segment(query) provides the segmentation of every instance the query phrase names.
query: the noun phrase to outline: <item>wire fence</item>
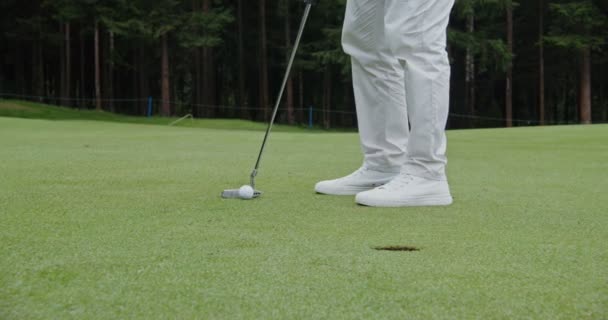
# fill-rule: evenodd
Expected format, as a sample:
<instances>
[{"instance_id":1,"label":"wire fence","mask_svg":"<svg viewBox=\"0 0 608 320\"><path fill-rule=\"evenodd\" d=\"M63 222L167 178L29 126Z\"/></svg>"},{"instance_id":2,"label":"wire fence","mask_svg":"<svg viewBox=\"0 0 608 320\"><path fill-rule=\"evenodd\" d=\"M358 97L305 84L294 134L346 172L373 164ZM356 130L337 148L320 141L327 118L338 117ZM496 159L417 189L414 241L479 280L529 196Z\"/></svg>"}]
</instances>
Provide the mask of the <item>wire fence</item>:
<instances>
[{"instance_id":1,"label":"wire fence","mask_svg":"<svg viewBox=\"0 0 608 320\"><path fill-rule=\"evenodd\" d=\"M0 99L17 99L83 109L94 109L96 102L100 101L104 110L130 115L151 117L161 114L161 107L165 101L151 97L139 98L112 98L64 97L28 95L9 93L0 93ZM327 128L332 127L352 128L357 126L357 117L353 105L352 110L343 110L325 109L311 105L306 107L300 106L292 108L293 114L289 116L285 108L280 108L277 117L277 123L289 123L288 117L297 124L312 127L318 126ZM166 101L170 106L173 116L191 115L197 118L238 118L256 120L266 120L262 118L271 112L272 106L264 108L253 106L219 105L200 104L182 101ZM507 119L503 117L449 112L448 128L501 127L505 126ZM576 124L574 120L557 121L552 119L548 119L542 122L537 119L522 119L514 118L510 121L517 126L557 125ZM593 123L607 123L597 121Z\"/></svg>"}]
</instances>

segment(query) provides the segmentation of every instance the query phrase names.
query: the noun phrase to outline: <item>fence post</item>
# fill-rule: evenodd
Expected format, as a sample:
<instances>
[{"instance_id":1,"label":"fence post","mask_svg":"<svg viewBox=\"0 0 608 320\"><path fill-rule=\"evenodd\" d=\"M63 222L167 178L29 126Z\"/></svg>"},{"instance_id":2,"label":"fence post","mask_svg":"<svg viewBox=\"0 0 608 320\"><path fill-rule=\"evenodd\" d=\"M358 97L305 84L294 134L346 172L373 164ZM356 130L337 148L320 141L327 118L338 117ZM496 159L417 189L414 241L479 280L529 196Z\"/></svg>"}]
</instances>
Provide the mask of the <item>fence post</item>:
<instances>
[{"instance_id":1,"label":"fence post","mask_svg":"<svg viewBox=\"0 0 608 320\"><path fill-rule=\"evenodd\" d=\"M148 104L147 117L151 117L152 115L153 98L151 96L149 97L148 98Z\"/></svg>"},{"instance_id":2,"label":"fence post","mask_svg":"<svg viewBox=\"0 0 608 320\"><path fill-rule=\"evenodd\" d=\"M309 107L309 128L312 128L313 126L313 107L311 104Z\"/></svg>"}]
</instances>

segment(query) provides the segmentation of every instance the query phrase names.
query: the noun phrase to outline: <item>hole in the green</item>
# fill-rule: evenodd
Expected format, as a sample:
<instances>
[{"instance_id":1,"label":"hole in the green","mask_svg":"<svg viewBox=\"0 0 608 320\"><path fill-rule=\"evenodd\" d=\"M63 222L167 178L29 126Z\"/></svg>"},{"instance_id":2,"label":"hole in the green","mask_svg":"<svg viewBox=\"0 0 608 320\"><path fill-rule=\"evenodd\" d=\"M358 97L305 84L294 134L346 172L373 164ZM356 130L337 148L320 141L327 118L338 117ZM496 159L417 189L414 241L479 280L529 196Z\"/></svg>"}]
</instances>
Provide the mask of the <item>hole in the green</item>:
<instances>
[{"instance_id":1,"label":"hole in the green","mask_svg":"<svg viewBox=\"0 0 608 320\"><path fill-rule=\"evenodd\" d=\"M374 247L373 249L381 251L400 251L411 252L420 251L421 249L417 247L411 246L384 246L380 247Z\"/></svg>"}]
</instances>

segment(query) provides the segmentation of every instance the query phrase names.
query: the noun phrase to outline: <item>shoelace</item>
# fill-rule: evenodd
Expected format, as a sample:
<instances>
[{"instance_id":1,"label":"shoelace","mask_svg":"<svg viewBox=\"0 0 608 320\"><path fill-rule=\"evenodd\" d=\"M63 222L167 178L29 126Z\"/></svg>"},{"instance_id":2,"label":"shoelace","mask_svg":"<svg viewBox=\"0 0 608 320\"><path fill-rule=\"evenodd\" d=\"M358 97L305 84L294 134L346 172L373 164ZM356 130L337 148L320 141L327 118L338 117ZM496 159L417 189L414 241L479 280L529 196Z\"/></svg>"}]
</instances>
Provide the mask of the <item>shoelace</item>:
<instances>
[{"instance_id":1,"label":"shoelace","mask_svg":"<svg viewBox=\"0 0 608 320\"><path fill-rule=\"evenodd\" d=\"M381 187L378 188L380 189L384 189L389 190L400 189L405 187L411 183L414 179L414 178L411 174L407 173L402 173L394 179L392 180L388 183Z\"/></svg>"}]
</instances>

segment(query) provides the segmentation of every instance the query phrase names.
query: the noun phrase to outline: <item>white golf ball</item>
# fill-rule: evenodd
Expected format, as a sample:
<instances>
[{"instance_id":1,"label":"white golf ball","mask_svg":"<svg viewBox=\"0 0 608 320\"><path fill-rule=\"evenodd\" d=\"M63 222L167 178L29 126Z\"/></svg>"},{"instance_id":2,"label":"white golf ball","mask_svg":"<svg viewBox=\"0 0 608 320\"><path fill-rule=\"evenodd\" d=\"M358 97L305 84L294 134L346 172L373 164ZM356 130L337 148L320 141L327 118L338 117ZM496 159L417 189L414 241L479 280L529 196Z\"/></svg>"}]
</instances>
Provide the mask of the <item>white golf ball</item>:
<instances>
[{"instance_id":1,"label":"white golf ball","mask_svg":"<svg viewBox=\"0 0 608 320\"><path fill-rule=\"evenodd\" d=\"M243 199L252 199L254 194L254 189L249 185L243 185L243 186L239 188L239 197L241 197Z\"/></svg>"}]
</instances>

